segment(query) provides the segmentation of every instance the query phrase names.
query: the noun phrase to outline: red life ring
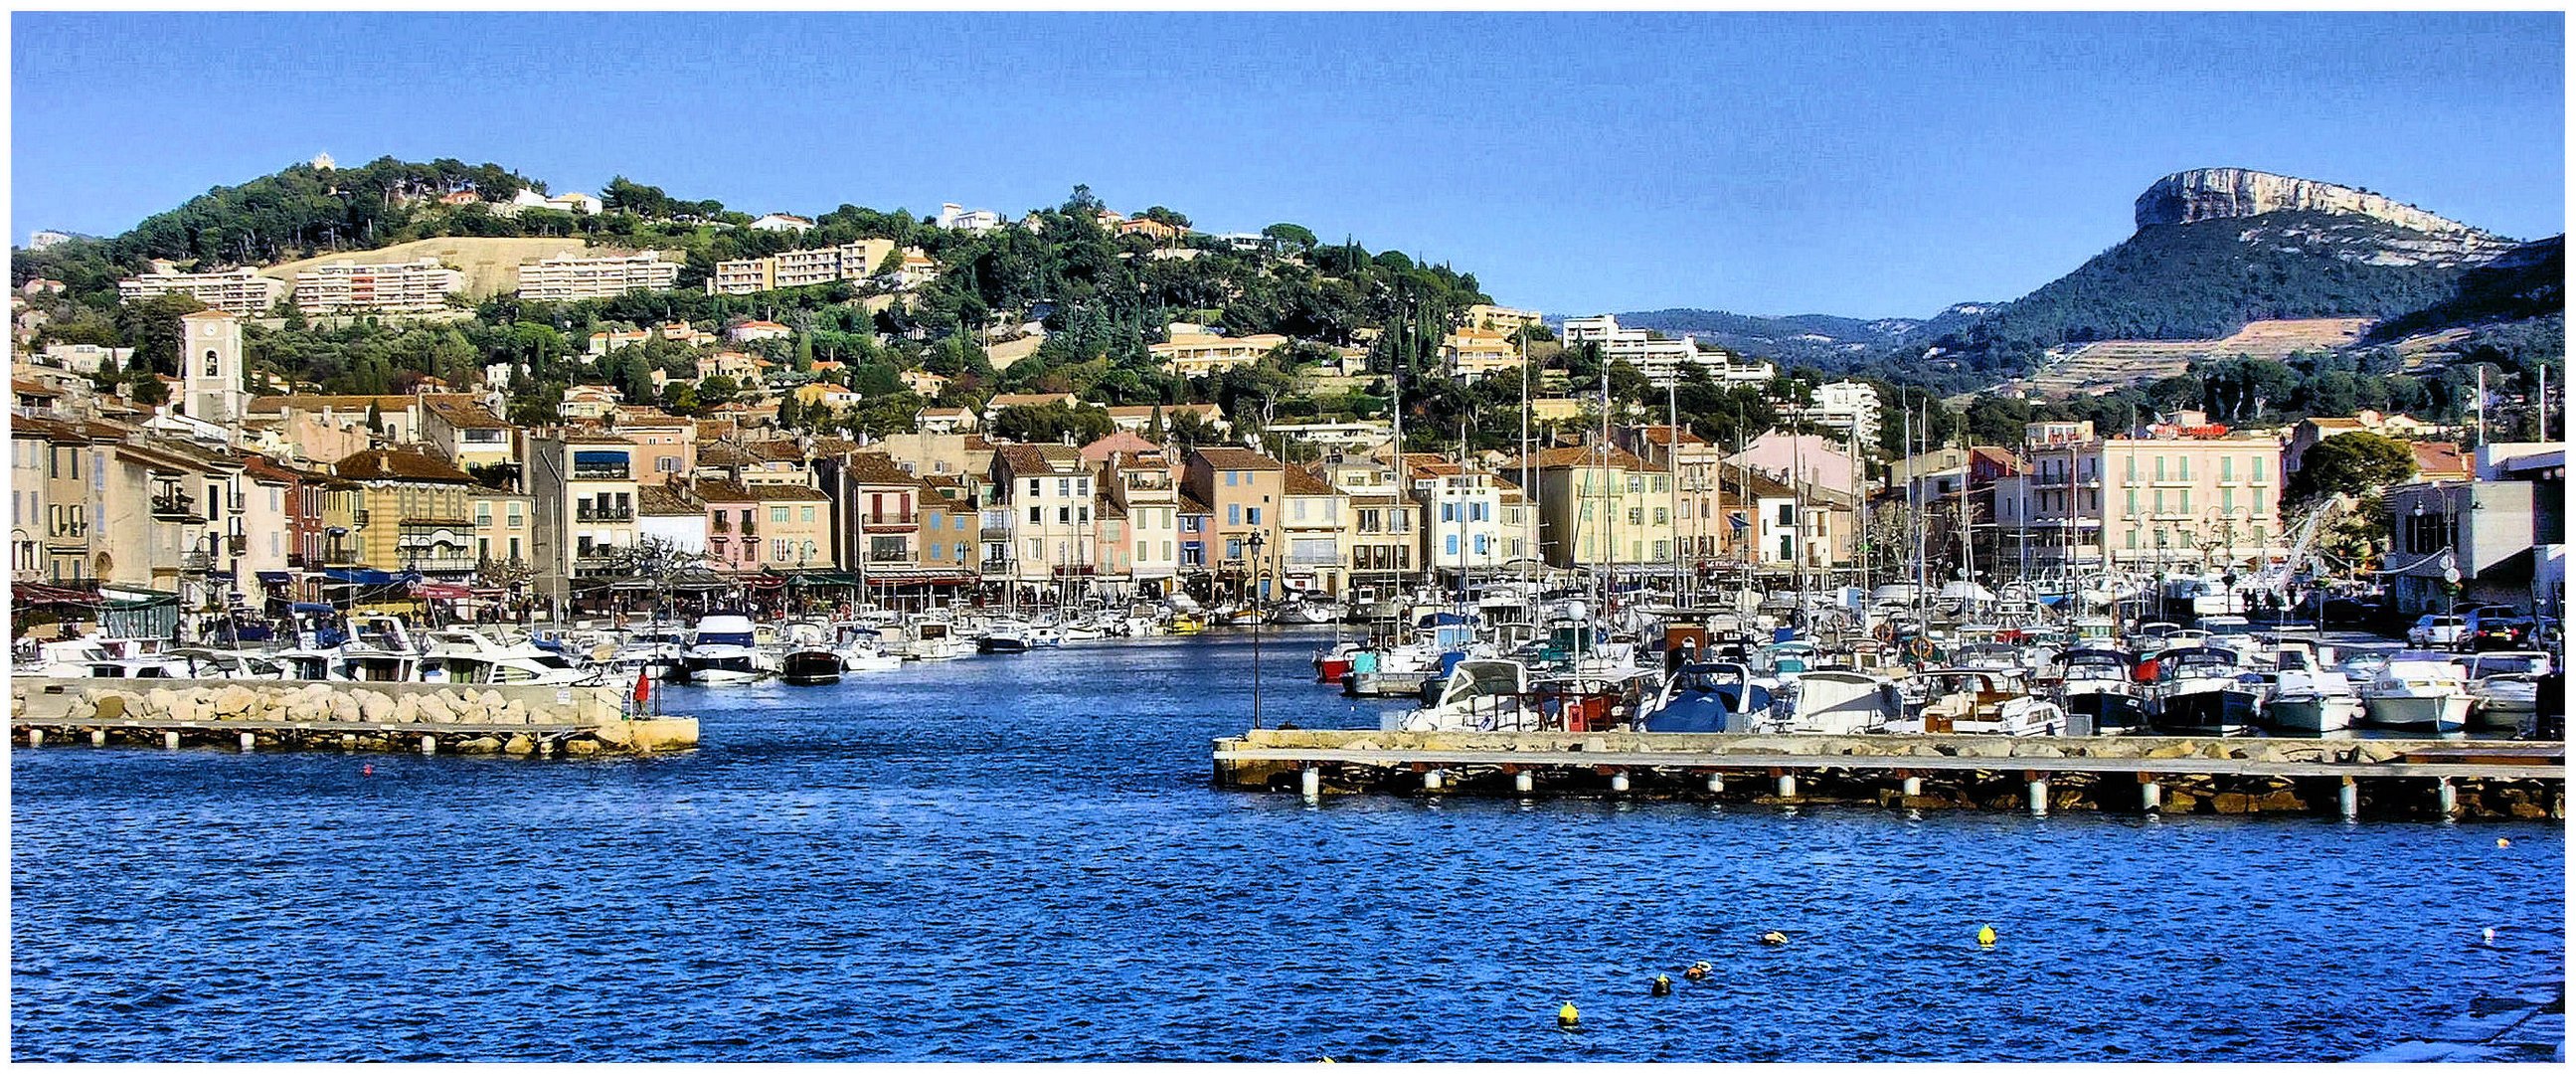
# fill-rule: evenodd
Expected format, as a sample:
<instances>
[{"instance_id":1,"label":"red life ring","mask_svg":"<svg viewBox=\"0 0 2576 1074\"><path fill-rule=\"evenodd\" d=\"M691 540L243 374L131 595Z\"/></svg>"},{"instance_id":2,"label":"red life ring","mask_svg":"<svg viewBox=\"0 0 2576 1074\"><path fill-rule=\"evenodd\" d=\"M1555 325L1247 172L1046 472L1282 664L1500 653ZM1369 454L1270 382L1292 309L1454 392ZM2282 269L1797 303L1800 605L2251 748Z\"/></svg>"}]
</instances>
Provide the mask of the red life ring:
<instances>
[{"instance_id":1,"label":"red life ring","mask_svg":"<svg viewBox=\"0 0 2576 1074\"><path fill-rule=\"evenodd\" d=\"M1873 631L1873 636L1880 642L1892 642L1895 637L1895 629L1891 623L1881 623Z\"/></svg>"}]
</instances>

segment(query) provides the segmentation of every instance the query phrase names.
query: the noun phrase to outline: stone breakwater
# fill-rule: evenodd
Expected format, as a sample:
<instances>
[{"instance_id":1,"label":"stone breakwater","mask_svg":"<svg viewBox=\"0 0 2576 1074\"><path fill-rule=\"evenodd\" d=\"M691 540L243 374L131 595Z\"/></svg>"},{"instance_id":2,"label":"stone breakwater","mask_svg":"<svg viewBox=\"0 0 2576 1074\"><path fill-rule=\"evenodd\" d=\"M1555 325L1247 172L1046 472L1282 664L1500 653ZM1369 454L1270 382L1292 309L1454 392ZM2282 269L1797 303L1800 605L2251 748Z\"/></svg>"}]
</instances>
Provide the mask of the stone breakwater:
<instances>
[{"instance_id":1,"label":"stone breakwater","mask_svg":"<svg viewBox=\"0 0 2576 1074\"><path fill-rule=\"evenodd\" d=\"M1215 782L1228 789L1401 794L1479 794L1871 805L1883 807L2229 814L2279 813L2402 816L2564 817L2563 744L2382 739L2330 740L2162 737L2014 738L1968 735L1873 735L1867 736L1259 730L1214 742Z\"/></svg>"},{"instance_id":2,"label":"stone breakwater","mask_svg":"<svg viewBox=\"0 0 2576 1074\"><path fill-rule=\"evenodd\" d=\"M695 745L696 720L683 717L627 718L618 690L602 687L553 687L243 680L170 680L142 681L21 679L12 683L12 722L31 745L41 745L50 731L60 742L86 736L91 743L217 744L258 747L444 750L519 755L646 753Z\"/></svg>"}]
</instances>

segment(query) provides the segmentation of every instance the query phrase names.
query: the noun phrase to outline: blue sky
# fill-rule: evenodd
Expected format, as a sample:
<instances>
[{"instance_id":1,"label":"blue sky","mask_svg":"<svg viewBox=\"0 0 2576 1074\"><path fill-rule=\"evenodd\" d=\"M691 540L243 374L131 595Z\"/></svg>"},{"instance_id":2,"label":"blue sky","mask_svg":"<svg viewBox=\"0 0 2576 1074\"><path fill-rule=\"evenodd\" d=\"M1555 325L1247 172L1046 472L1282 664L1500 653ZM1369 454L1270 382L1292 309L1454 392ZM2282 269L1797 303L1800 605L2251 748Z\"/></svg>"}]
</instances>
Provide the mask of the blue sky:
<instances>
[{"instance_id":1,"label":"blue sky","mask_svg":"<svg viewBox=\"0 0 2576 1074\"><path fill-rule=\"evenodd\" d=\"M843 203L928 210L947 200L1018 213L1086 183L1116 208L1170 205L1212 230L1247 230L1284 219L1472 270L1498 301L1571 314L1693 305L1771 314L1928 315L1952 301L2015 298L2126 236L2134 197L2158 176L2189 167L2239 165L2358 185L2518 238L2564 230L2564 24L2560 15L978 15L20 15L13 16L13 241L46 226L110 235L212 186L239 182L310 157L493 160L563 189L596 191L613 173L749 211L822 212Z\"/></svg>"}]
</instances>

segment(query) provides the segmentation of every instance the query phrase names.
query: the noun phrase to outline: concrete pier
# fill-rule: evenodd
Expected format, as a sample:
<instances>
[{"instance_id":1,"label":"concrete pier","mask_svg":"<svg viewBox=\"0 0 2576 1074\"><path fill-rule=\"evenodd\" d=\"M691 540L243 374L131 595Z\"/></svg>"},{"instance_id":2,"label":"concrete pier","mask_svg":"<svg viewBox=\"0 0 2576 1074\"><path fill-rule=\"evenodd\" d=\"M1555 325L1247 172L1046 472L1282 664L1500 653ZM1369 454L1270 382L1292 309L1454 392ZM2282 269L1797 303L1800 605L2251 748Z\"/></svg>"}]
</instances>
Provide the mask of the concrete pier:
<instances>
[{"instance_id":1,"label":"concrete pier","mask_svg":"<svg viewBox=\"0 0 2576 1074\"><path fill-rule=\"evenodd\" d=\"M697 720L686 717L629 718L616 687L553 687L249 680L30 679L12 681L11 731L39 743L45 736L86 734L93 746L122 742L178 749L185 745L228 747L247 754L260 749L418 750L423 753L496 753L522 756L646 754L693 747L698 741Z\"/></svg>"},{"instance_id":2,"label":"concrete pier","mask_svg":"<svg viewBox=\"0 0 2576 1074\"><path fill-rule=\"evenodd\" d=\"M2316 816L2564 817L2564 745L2552 742L2207 738L2151 736L2008 738L1976 735L1797 735L1263 730L1213 742L1214 780L1221 788L1303 790L1309 769L1319 771L1320 793L1432 789L1455 794L1552 794L1942 808L2008 809L2043 816L2059 810L2217 814L2291 813ZM1550 769L1594 777L1552 781L1537 775ZM1769 776L1758 785L1728 776ZM2357 784L2377 780L2366 796Z\"/></svg>"}]
</instances>

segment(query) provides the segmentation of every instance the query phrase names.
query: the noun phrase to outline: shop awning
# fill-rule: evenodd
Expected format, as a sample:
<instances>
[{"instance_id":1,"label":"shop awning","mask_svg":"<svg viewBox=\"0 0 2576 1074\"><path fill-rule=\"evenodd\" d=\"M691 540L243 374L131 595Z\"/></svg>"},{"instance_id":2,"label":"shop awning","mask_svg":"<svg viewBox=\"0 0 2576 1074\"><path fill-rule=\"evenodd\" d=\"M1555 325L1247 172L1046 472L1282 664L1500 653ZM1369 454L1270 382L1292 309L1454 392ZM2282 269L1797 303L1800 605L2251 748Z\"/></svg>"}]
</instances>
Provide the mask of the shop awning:
<instances>
[{"instance_id":1,"label":"shop awning","mask_svg":"<svg viewBox=\"0 0 2576 1074\"><path fill-rule=\"evenodd\" d=\"M431 583L422 585L418 588L418 595L426 599L439 600L452 600L469 599L474 595L469 586L447 583Z\"/></svg>"},{"instance_id":2,"label":"shop awning","mask_svg":"<svg viewBox=\"0 0 2576 1074\"><path fill-rule=\"evenodd\" d=\"M100 605L104 599L98 594L78 589L32 583L16 583L11 586L12 604L30 606L57 605L91 607Z\"/></svg>"},{"instance_id":3,"label":"shop awning","mask_svg":"<svg viewBox=\"0 0 2576 1074\"><path fill-rule=\"evenodd\" d=\"M415 571L392 571L358 568L328 568L323 572L328 579L338 582L365 585L391 585L420 581L420 575Z\"/></svg>"},{"instance_id":4,"label":"shop awning","mask_svg":"<svg viewBox=\"0 0 2576 1074\"><path fill-rule=\"evenodd\" d=\"M255 572L256 580L264 584L285 584L293 582L295 577L294 572L283 571L264 570Z\"/></svg>"}]
</instances>

